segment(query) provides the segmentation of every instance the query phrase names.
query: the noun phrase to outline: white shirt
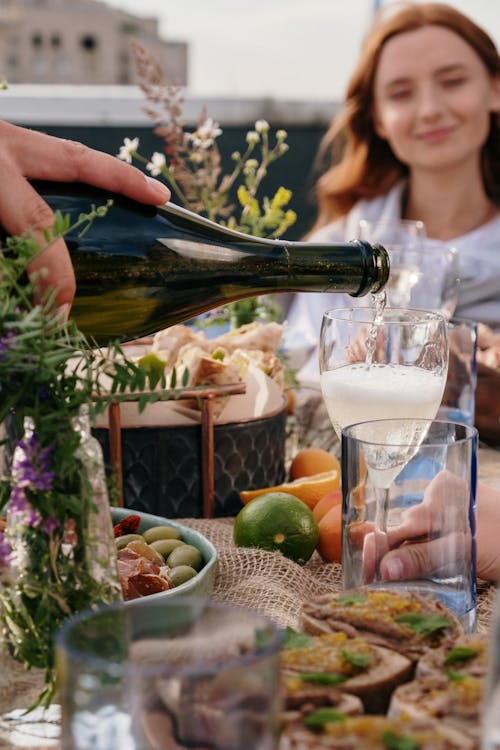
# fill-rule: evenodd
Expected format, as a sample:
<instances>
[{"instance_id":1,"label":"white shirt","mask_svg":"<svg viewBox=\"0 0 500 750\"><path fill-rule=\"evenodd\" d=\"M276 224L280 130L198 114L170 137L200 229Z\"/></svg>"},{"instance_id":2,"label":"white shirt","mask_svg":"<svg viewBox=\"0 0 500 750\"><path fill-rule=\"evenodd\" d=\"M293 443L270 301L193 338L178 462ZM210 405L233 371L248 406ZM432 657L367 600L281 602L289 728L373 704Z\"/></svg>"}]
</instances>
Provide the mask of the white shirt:
<instances>
[{"instance_id":1,"label":"white shirt","mask_svg":"<svg viewBox=\"0 0 500 750\"><path fill-rule=\"evenodd\" d=\"M480 321L500 330L500 215L496 218L464 235L441 244L457 248L460 258L460 281L457 304L454 317ZM394 222L401 219L402 196L406 185L406 181L401 181L385 195L369 201L359 201L346 216L321 228L310 237L311 242L341 242L351 240L359 236L359 220L364 219L370 221ZM354 298L344 294L324 293L301 293L295 295L287 315L287 340L296 342L302 339L311 344L318 343L323 313L327 309L338 307L351 307L361 304L370 305L366 298ZM317 350L299 372L299 381L312 384L317 383L319 378Z\"/></svg>"}]
</instances>

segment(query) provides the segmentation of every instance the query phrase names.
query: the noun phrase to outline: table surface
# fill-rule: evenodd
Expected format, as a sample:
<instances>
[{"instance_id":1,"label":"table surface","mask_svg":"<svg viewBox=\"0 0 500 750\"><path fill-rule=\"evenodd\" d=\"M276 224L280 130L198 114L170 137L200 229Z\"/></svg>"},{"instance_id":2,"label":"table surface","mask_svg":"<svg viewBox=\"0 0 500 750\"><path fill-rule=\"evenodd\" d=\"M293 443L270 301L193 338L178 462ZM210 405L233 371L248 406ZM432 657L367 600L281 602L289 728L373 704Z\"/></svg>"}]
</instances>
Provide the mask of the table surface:
<instances>
[{"instance_id":1,"label":"table surface","mask_svg":"<svg viewBox=\"0 0 500 750\"><path fill-rule=\"evenodd\" d=\"M210 538L218 549L219 557L214 593L214 598L246 604L255 599L257 590L260 595L259 601L261 610L274 616L279 625L298 626L299 602L315 594L337 589L340 584L340 566L323 562L316 553L308 564L302 568L278 555L257 550L236 550L232 544L232 519L181 519L185 523L197 529ZM27 723L6 718L9 711L30 705L39 693L43 684L43 674L38 670L25 671L21 665L5 654L0 654L2 665L0 672L0 747L21 747L39 750L45 748L58 748L57 740L52 739L57 733L57 720L41 726L37 724L33 715L27 717ZM478 474L481 481L500 490L500 452L482 446L479 451ZM495 591L495 586L478 581L478 630L488 631Z\"/></svg>"}]
</instances>

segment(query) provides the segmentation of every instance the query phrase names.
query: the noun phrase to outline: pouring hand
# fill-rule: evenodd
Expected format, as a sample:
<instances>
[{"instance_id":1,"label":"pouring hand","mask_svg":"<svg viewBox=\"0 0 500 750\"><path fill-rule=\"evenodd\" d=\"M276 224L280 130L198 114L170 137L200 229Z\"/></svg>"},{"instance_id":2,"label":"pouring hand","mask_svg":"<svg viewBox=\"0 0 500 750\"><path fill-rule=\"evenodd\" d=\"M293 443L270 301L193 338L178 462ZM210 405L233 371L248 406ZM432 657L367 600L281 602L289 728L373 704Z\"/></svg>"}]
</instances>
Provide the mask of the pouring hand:
<instances>
[{"instance_id":1,"label":"pouring hand","mask_svg":"<svg viewBox=\"0 0 500 750\"><path fill-rule=\"evenodd\" d=\"M29 230L33 230L34 237L44 246L43 229L53 227L53 212L30 184L28 180L35 179L86 183L111 191L121 193L141 202L158 205L170 199L170 192L164 184L147 176L139 170L110 155L87 147L80 143L58 138L0 121L0 170L2 177L0 184L0 223L10 235L20 235ZM68 312L75 293L75 277L69 254L63 239L58 239L43 251L32 263L29 270L31 276L35 274L39 298L47 289L56 288L56 301L64 312Z\"/></svg>"}]
</instances>

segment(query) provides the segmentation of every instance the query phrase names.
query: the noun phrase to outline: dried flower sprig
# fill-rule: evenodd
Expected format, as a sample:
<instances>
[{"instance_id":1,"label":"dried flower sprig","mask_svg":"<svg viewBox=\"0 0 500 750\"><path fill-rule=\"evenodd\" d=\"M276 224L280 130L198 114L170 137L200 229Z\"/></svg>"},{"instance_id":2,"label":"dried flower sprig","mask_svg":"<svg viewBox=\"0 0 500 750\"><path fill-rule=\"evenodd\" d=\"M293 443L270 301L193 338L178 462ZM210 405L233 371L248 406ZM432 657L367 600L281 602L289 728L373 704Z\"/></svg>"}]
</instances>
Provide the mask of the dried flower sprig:
<instances>
[{"instance_id":1,"label":"dried flower sprig","mask_svg":"<svg viewBox=\"0 0 500 750\"><path fill-rule=\"evenodd\" d=\"M169 82L157 61L136 41L133 45L141 88L149 104L143 109L153 122L155 134L164 140L164 153L156 152L148 159L139 152L139 138L125 138L117 156L131 164L134 159L143 164L152 176L164 178L178 202L185 207L232 229L259 237L280 238L296 222L296 213L289 206L293 192L280 186L273 196L260 198L263 181L271 165L288 152L287 131L278 129L271 144L270 125L265 119L255 121L254 129L247 132L243 149L232 153L233 168L224 174L218 140L223 133L219 124L202 109L194 132L187 131L183 116L183 88ZM273 294L234 302L199 320L201 326L230 323L232 327L256 320L274 320L280 317L280 308L274 301Z\"/></svg>"},{"instance_id":2,"label":"dried flower sprig","mask_svg":"<svg viewBox=\"0 0 500 750\"><path fill-rule=\"evenodd\" d=\"M155 152L149 160L138 152L139 138L126 139L118 154L120 158L131 162L134 158L142 163L153 176L163 176L182 206L231 228L258 236L269 237L281 237L296 221L296 213L287 207L292 197L292 192L280 187L272 198L264 197L261 205L257 196L271 164L286 154L289 149L286 130L281 129L276 132L273 145L270 139L270 127L266 120L260 118L246 135L245 148L232 154L233 167L229 173L223 173L222 159L217 140L223 133L219 124L209 116L204 108L200 114L196 128L192 133L186 130L183 118L183 95L181 87L168 82L157 61L136 41L134 47L140 84L148 102L156 106L143 108L154 123L154 133L164 140L164 153ZM236 194L239 205L238 209L233 201Z\"/></svg>"}]
</instances>

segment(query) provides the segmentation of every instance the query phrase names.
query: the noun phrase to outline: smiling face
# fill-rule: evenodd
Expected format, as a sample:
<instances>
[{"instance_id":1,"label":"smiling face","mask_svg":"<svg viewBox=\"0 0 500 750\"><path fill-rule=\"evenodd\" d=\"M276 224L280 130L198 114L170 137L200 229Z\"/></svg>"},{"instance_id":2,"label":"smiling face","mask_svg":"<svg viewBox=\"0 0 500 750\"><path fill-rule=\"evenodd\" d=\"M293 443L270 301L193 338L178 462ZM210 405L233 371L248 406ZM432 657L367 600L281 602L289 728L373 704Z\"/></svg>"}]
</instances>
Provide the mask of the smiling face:
<instances>
[{"instance_id":1,"label":"smiling face","mask_svg":"<svg viewBox=\"0 0 500 750\"><path fill-rule=\"evenodd\" d=\"M475 50L459 35L442 26L430 25L414 31L401 33L389 39L382 50L374 81L374 111L375 125L378 135L387 141L395 154L411 171L455 168L460 165L479 165L480 153L489 133L491 112L500 110L500 80L492 78Z\"/></svg>"}]
</instances>

